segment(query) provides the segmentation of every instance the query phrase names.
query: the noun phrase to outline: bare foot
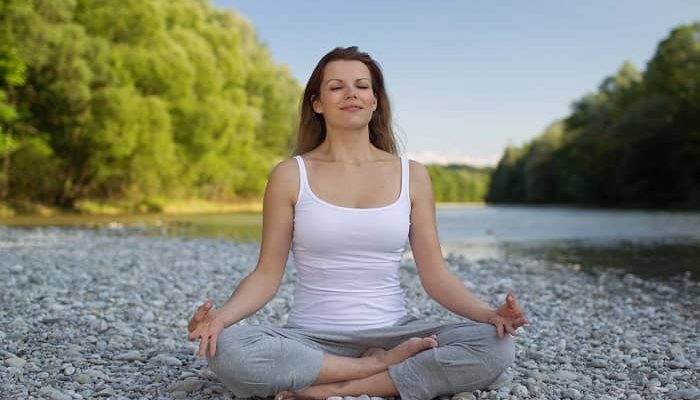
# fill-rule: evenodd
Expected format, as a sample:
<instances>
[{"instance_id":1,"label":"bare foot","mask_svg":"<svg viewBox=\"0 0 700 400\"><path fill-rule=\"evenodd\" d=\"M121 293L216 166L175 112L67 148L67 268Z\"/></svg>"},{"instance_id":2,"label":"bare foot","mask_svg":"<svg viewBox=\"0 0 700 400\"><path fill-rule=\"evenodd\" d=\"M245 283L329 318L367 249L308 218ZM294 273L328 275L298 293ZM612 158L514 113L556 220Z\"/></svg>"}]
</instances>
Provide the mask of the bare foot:
<instances>
[{"instance_id":1,"label":"bare foot","mask_svg":"<svg viewBox=\"0 0 700 400\"><path fill-rule=\"evenodd\" d=\"M438 346L436 335L431 335L430 337L422 338L417 337L411 338L396 346L388 351L381 348L368 348L360 357L374 357L388 367L389 366L400 362L424 350Z\"/></svg>"},{"instance_id":2,"label":"bare foot","mask_svg":"<svg viewBox=\"0 0 700 400\"><path fill-rule=\"evenodd\" d=\"M312 386L301 392L282 391L276 394L274 400L325 400L332 395L336 394L333 392L328 392L328 390L324 390L324 385L315 385L317 386Z\"/></svg>"},{"instance_id":3,"label":"bare foot","mask_svg":"<svg viewBox=\"0 0 700 400\"><path fill-rule=\"evenodd\" d=\"M294 399L294 393L289 391L281 391L276 394L274 399L277 400L283 400Z\"/></svg>"}]
</instances>

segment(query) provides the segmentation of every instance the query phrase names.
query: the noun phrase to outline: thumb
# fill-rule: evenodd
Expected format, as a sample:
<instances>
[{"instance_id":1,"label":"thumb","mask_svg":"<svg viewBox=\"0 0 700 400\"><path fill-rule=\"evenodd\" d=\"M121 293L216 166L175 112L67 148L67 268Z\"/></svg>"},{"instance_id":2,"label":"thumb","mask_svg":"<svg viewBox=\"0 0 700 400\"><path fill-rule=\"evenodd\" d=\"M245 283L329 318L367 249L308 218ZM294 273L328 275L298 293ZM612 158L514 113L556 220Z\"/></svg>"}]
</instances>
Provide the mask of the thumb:
<instances>
[{"instance_id":1,"label":"thumb","mask_svg":"<svg viewBox=\"0 0 700 400\"><path fill-rule=\"evenodd\" d=\"M509 307L515 307L515 297L513 293L511 292L509 292L506 297L506 302Z\"/></svg>"}]
</instances>

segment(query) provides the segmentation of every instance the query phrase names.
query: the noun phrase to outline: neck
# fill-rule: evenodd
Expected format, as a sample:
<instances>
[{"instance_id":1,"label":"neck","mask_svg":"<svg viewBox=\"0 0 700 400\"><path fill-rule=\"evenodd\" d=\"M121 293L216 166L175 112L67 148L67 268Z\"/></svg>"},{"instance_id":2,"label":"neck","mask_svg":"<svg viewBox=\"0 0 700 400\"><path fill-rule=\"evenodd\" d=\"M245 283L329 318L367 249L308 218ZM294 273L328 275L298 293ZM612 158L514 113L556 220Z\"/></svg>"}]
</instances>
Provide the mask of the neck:
<instances>
[{"instance_id":1,"label":"neck","mask_svg":"<svg viewBox=\"0 0 700 400\"><path fill-rule=\"evenodd\" d=\"M327 160L335 162L354 163L359 163L376 160L379 157L369 139L369 129L367 125L360 129L341 129L328 127L325 140L318 147L319 153L324 155Z\"/></svg>"}]
</instances>

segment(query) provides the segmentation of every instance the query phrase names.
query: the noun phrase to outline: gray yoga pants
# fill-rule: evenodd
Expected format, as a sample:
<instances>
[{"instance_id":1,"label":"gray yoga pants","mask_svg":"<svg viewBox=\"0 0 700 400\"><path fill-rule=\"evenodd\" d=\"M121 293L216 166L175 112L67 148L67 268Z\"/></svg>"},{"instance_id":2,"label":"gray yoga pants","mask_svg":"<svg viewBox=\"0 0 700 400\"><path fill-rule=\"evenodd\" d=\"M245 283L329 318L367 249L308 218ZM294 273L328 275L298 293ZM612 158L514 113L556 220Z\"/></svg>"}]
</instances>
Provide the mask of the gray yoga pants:
<instances>
[{"instance_id":1,"label":"gray yoga pants","mask_svg":"<svg viewBox=\"0 0 700 400\"><path fill-rule=\"evenodd\" d=\"M514 340L506 333L502 339L498 338L495 326L466 319L460 322L447 323L417 318L409 313L393 326L356 331L342 332L311 330L288 324L282 327L274 327L259 325L232 325L224 329L218 337L216 355L212 358L207 354L209 367L226 386L239 398L270 397L283 390L298 392L310 387L319 375L324 352L347 357L359 357L368 347L380 347L387 350L412 337L426 337L436 333L438 340L438 347L422 351L403 361L389 367L388 372L396 387L402 400L424 400L446 395L485 388L497 378L515 360Z\"/></svg>"}]
</instances>

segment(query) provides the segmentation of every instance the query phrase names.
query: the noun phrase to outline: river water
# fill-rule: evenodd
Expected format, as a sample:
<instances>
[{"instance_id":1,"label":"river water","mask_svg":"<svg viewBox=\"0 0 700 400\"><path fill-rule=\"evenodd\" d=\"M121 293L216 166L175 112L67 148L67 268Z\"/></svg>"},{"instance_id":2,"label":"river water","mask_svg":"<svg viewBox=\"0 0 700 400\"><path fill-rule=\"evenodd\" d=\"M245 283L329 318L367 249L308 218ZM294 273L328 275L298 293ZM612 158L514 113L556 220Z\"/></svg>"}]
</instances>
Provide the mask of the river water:
<instances>
[{"instance_id":1,"label":"river water","mask_svg":"<svg viewBox=\"0 0 700 400\"><path fill-rule=\"evenodd\" d=\"M600 268L617 269L648 277L665 278L681 274L691 274L692 279L700 280L700 212L684 212L594 209L544 206L483 206L438 204L437 209L438 233L444 255L456 249L466 257L474 260L486 258L511 259L526 258L568 264L573 268L589 272ZM174 215L155 214L123 216L97 216L17 217L0 219L0 225L19 226L77 226L101 229L119 229L140 234L222 238L243 241L260 241L263 216L259 213L237 213L232 214Z\"/></svg>"}]
</instances>

